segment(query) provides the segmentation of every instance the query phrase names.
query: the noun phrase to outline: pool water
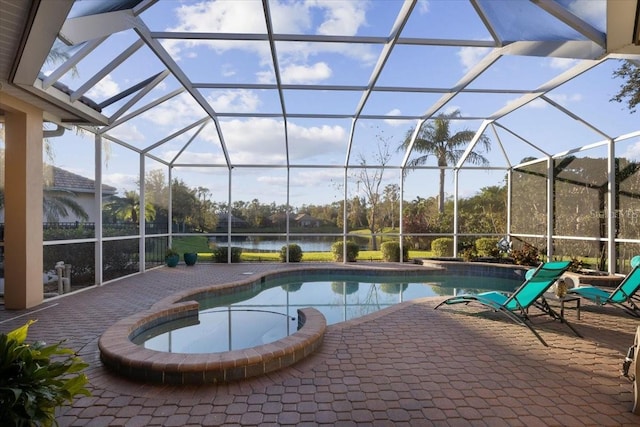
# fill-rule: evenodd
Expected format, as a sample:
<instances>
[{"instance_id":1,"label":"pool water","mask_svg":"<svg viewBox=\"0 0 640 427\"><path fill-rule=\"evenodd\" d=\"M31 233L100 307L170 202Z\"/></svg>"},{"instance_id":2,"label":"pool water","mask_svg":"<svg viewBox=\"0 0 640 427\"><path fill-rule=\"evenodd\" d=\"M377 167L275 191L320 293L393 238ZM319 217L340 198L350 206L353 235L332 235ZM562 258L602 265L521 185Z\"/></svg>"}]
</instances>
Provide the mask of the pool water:
<instances>
[{"instance_id":1,"label":"pool water","mask_svg":"<svg viewBox=\"0 0 640 427\"><path fill-rule=\"evenodd\" d=\"M164 324L149 330L135 338L134 342L150 349L167 352L193 354L223 352L248 348L276 341L296 332L298 328L298 308L312 307L320 311L325 317L329 325L357 318L408 300L425 297L451 295L470 292L476 293L491 290L512 291L522 282L514 280L495 278L478 278L466 276L432 275L421 277L363 277L359 276L335 277L328 281L329 274L315 276L305 276L302 282L297 278L266 280L256 292L244 292L237 295L209 298L200 302L199 319Z\"/></svg>"}]
</instances>

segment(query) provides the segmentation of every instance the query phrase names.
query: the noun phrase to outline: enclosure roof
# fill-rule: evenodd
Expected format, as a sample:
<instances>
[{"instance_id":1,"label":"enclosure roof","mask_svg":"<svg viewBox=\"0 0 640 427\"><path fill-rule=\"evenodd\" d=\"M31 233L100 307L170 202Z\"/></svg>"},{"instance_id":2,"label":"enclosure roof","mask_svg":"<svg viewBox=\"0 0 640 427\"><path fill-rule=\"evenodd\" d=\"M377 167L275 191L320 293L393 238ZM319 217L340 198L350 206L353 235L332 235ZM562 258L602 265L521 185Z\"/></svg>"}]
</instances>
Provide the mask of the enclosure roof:
<instances>
[{"instance_id":1,"label":"enclosure roof","mask_svg":"<svg viewBox=\"0 0 640 427\"><path fill-rule=\"evenodd\" d=\"M525 158L555 155L617 138L638 138L639 125L623 104L609 102L622 83L611 76L624 58L640 64L639 1L574 0L373 1L278 1L70 0L44 1L0 0L4 12L2 37L5 46L15 45L15 52L0 50L4 64L0 76L9 83L3 90L46 107L46 119L63 126L76 125L96 131L105 138L165 164L178 167L340 167L375 163L375 148L382 140L395 146L410 137L407 150L396 152L388 166L403 167L417 154L412 150L417 128L442 113L461 112L452 127L476 132L458 166L466 166L466 158L482 134L491 139L494 166L509 167Z\"/></svg>"}]
</instances>

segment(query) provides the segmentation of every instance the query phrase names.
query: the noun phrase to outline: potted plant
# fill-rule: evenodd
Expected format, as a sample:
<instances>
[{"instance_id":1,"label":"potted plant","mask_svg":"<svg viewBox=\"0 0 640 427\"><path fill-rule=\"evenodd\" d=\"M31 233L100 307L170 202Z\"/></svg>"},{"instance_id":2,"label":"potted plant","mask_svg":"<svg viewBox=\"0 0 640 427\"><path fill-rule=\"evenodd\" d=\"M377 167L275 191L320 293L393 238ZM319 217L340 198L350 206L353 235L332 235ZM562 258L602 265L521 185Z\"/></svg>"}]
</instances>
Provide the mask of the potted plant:
<instances>
[{"instance_id":1,"label":"potted plant","mask_svg":"<svg viewBox=\"0 0 640 427\"><path fill-rule=\"evenodd\" d=\"M183 257L184 261L187 266L191 266L195 265L198 257L198 254L194 252L184 252Z\"/></svg>"},{"instance_id":2,"label":"potted plant","mask_svg":"<svg viewBox=\"0 0 640 427\"><path fill-rule=\"evenodd\" d=\"M170 247L168 247L166 252L165 259L166 265L169 267L176 267L179 261L179 253L174 250Z\"/></svg>"},{"instance_id":3,"label":"potted plant","mask_svg":"<svg viewBox=\"0 0 640 427\"><path fill-rule=\"evenodd\" d=\"M91 396L85 386L88 382L86 375L80 372L89 366L82 361L72 349L61 347L62 342L50 345L40 342L29 344L25 343L29 326L36 321L31 320L23 326L10 332L0 334L0 353L3 359L0 365L0 419L3 425L48 426L57 424L55 418L56 408L72 402L77 395Z\"/></svg>"}]
</instances>

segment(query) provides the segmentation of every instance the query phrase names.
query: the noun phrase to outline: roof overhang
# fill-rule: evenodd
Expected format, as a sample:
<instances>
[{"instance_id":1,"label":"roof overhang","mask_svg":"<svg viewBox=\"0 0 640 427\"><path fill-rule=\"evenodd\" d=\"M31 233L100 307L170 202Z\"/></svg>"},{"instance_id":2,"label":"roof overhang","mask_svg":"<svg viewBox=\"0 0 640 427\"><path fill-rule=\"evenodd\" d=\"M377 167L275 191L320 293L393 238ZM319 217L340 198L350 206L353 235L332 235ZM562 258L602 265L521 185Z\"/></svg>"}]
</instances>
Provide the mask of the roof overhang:
<instances>
[{"instance_id":1,"label":"roof overhang","mask_svg":"<svg viewBox=\"0 0 640 427\"><path fill-rule=\"evenodd\" d=\"M75 0L64 0L48 1L38 0L33 2L14 63L10 73L8 82L16 87L26 91L49 104L63 110L66 114L57 114L61 118L56 121L72 124L90 124L103 125L108 123L108 119L97 111L80 101L72 101L68 94L56 87L44 88L39 75L42 65L46 60L55 40L64 24L71 8ZM15 96L21 97L21 91L9 91Z\"/></svg>"}]
</instances>

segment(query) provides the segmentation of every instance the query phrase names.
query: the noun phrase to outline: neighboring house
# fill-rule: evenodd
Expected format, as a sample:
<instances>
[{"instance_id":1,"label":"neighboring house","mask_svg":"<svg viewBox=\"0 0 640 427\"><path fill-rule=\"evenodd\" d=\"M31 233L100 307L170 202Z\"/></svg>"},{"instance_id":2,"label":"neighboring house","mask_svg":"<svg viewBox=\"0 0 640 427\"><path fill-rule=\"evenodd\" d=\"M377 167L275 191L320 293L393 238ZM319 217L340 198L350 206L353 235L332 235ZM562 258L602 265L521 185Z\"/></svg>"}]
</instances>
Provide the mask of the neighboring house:
<instances>
[{"instance_id":1,"label":"neighboring house","mask_svg":"<svg viewBox=\"0 0 640 427\"><path fill-rule=\"evenodd\" d=\"M303 228L316 228L322 226L322 221L310 215L305 213L299 214L289 214L289 219L290 225ZM277 213L270 217L271 222L275 225L283 226L286 224L286 220L287 216L286 213Z\"/></svg>"},{"instance_id":2,"label":"neighboring house","mask_svg":"<svg viewBox=\"0 0 640 427\"><path fill-rule=\"evenodd\" d=\"M226 232L228 229L229 221L229 217L228 213L224 212L218 214L218 220L216 230L218 232ZM244 219L231 215L231 228L244 228L248 227L248 223Z\"/></svg>"},{"instance_id":3,"label":"neighboring house","mask_svg":"<svg viewBox=\"0 0 640 427\"><path fill-rule=\"evenodd\" d=\"M295 221L296 225L303 228L316 228L321 226L321 220L318 219L310 215L304 213L296 216Z\"/></svg>"},{"instance_id":4,"label":"neighboring house","mask_svg":"<svg viewBox=\"0 0 640 427\"><path fill-rule=\"evenodd\" d=\"M95 202L95 181L91 179L73 173L55 166L45 165L44 170L47 177L45 184L44 190L62 190L74 192L77 203L84 209L88 216L87 222L95 222L101 213L96 211ZM103 184L102 187L102 193L103 201L116 194L117 188ZM69 217L59 218L59 222L69 222L82 221L71 212ZM0 210L0 223L4 222L4 206Z\"/></svg>"}]
</instances>

